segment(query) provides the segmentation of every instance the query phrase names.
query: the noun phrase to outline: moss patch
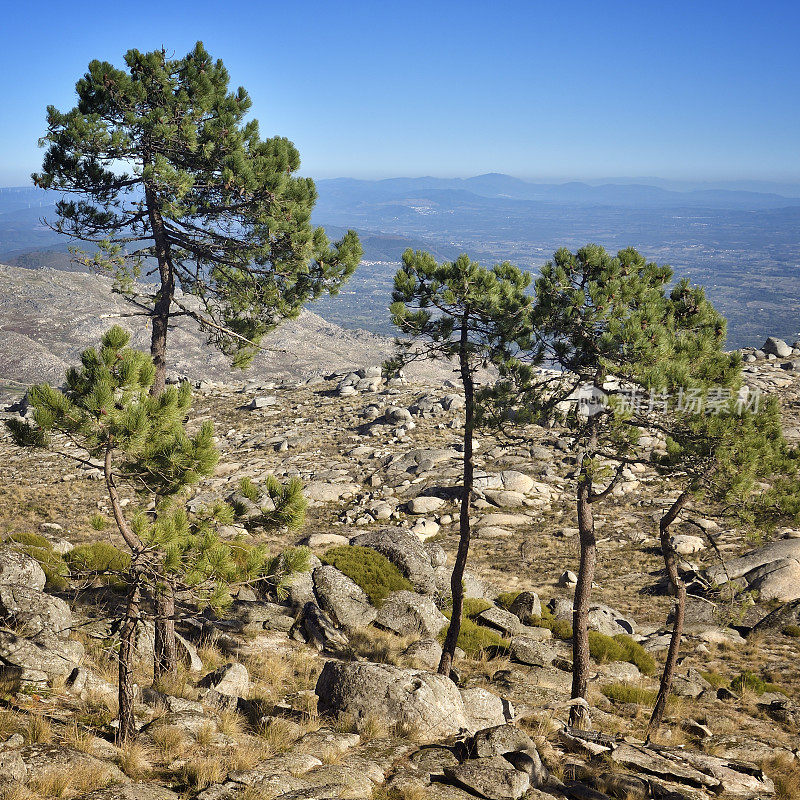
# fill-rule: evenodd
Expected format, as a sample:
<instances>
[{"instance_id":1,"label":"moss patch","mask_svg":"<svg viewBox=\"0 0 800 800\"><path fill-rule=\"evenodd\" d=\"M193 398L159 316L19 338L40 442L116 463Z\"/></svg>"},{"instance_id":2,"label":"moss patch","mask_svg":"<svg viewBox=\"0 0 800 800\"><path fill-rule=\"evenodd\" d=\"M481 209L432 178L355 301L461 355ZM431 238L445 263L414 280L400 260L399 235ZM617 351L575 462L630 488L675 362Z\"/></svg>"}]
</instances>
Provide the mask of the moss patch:
<instances>
[{"instance_id":1,"label":"moss patch","mask_svg":"<svg viewBox=\"0 0 800 800\"><path fill-rule=\"evenodd\" d=\"M499 595L496 599L497 604L504 609L509 610L512 604L521 593L519 590L515 592L505 592Z\"/></svg>"},{"instance_id":2,"label":"moss patch","mask_svg":"<svg viewBox=\"0 0 800 800\"><path fill-rule=\"evenodd\" d=\"M333 566L352 580L366 593L372 605L379 606L393 591L404 590L413 591L413 585L400 572L397 567L384 556L371 548L358 546L343 546L329 549L321 559L323 563Z\"/></svg>"}]
</instances>

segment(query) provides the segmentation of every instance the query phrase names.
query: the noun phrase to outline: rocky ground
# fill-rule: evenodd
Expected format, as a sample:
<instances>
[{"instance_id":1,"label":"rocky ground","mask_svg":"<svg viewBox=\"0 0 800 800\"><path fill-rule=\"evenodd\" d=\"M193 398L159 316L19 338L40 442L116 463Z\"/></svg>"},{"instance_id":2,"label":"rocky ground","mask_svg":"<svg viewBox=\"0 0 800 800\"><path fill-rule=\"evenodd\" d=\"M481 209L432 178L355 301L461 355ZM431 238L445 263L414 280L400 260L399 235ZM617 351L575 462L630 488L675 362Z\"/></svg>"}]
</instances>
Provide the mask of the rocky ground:
<instances>
[{"instance_id":1,"label":"rocky ground","mask_svg":"<svg viewBox=\"0 0 800 800\"><path fill-rule=\"evenodd\" d=\"M348 576L315 558L283 603L267 593L244 588L225 619L202 616L181 627L184 666L168 685L150 689L147 627L140 636L139 743L122 750L113 747L114 687L113 633L107 625L118 597L107 586L72 584L54 592L36 562L6 546L0 553L0 655L5 683L0 718L0 792L6 797L269 799L380 798L395 800L493 798L800 798L800 530L738 530L714 508L693 510L675 528L686 574L694 579L687 631L665 727L652 745L642 741L666 647L669 611L654 521L676 493L645 469L631 470L597 514L600 553L591 625L599 634L629 636L623 649L598 639L589 696L593 731L568 729L571 656L568 623L578 551L571 476L574 460L569 439L557 430L539 430L524 445L478 436L474 536L466 585L471 636L457 665L459 684L434 674L457 535L457 496L463 399L447 380L386 383L375 369L366 369L271 383L260 377L235 385L204 380L197 390L192 424L213 419L223 460L191 501L195 507L231 494L241 477L299 476L311 503L303 531L264 537L276 550L301 541L322 559L332 547L366 547L388 558L408 584L375 604ZM57 454L22 452L0 435L0 535L39 533L48 539L56 556L83 542L115 536L92 529L91 515L108 512L98 471L76 467ZM782 399L787 438L800 441L798 382L791 347L768 360L761 351L748 354L747 382ZM729 580L719 593L702 589ZM719 573L720 554L729 567Z\"/></svg>"}]
</instances>

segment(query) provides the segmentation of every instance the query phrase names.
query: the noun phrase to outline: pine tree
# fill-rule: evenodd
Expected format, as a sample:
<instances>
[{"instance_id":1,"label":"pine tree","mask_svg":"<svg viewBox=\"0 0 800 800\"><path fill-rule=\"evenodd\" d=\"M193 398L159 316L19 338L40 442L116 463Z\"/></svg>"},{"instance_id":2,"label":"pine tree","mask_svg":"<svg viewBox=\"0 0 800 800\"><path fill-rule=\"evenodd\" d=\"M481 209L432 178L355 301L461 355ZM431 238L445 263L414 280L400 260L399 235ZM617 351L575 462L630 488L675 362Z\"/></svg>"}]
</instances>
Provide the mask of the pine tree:
<instances>
[{"instance_id":1,"label":"pine tree","mask_svg":"<svg viewBox=\"0 0 800 800\"><path fill-rule=\"evenodd\" d=\"M671 268L648 262L633 248L620 251L614 258L598 245L588 245L574 254L565 249L557 251L536 282L536 302L532 315L538 343L527 355L502 367L505 383L500 383L494 399L495 405L515 407L518 420L563 424L573 437L576 456L576 506L580 540L580 563L573 610L573 700L586 697L589 668L588 617L596 560L594 505L611 496L627 465L640 459L636 446L642 429L649 423L622 401L627 393L638 392L649 401L665 391L688 383L705 362L698 358L698 346L689 347L692 337L689 316L681 314L678 301L666 293L672 275ZM580 704L573 705L569 721L576 726L586 725L586 708ZM560 370L548 375L535 373L531 366L544 362Z\"/></svg>"},{"instance_id":2,"label":"pine tree","mask_svg":"<svg viewBox=\"0 0 800 800\"><path fill-rule=\"evenodd\" d=\"M692 388L694 395L688 407L672 405L651 422L651 428L666 436L666 451L655 459L657 470L669 480L670 489L677 485L681 492L659 520L659 536L667 574L675 601L672 633L656 701L647 730L648 741L656 734L663 718L678 658L685 617L687 591L678 567L678 556L671 541L670 528L686 507L700 503L720 505L731 516L747 522L753 519L754 501L759 502L765 497L760 487L763 480L781 477L793 469L782 432L779 408L775 398L764 399L741 388L741 368L738 354L713 353L715 347L721 348L725 336L708 337L708 329L697 328L694 344L705 341L711 345L705 351L705 369L695 371L699 376ZM700 301L691 303L694 309L711 308L699 289L691 292ZM673 294L689 294L689 288L678 286ZM790 491L797 493L796 483Z\"/></svg>"},{"instance_id":3,"label":"pine tree","mask_svg":"<svg viewBox=\"0 0 800 800\"><path fill-rule=\"evenodd\" d=\"M44 384L32 387L28 394L35 413L33 423L17 420L7 423L16 442L23 446L48 447L89 466L101 465L114 520L131 557L129 566L115 576L127 586L125 608L121 618L119 661L119 742L134 738L132 663L138 623L149 605L153 615L165 581L194 603L221 609L230 601L229 585L243 580L266 579L280 588L307 557L301 552L270 558L266 551L241 540L230 543L220 540L216 528L237 518L237 509L221 502L194 515L187 512L182 496L186 489L211 473L218 460L211 423L206 421L194 435L187 434L185 423L192 399L189 384L168 387L159 396L151 393L155 370L151 357L128 347L129 335L116 325L103 336L100 349L88 348L81 356L82 367L68 370L63 390ZM251 526L300 525L305 506L297 481L285 487L273 479L267 484L270 503L256 514ZM155 510L126 513L119 495L120 482L142 495L142 509L155 500ZM160 678L156 653L155 680Z\"/></svg>"},{"instance_id":4,"label":"pine tree","mask_svg":"<svg viewBox=\"0 0 800 800\"><path fill-rule=\"evenodd\" d=\"M184 58L168 59L164 50L147 53L131 50L125 55L126 69L119 70L107 62L91 61L88 72L77 83L78 105L66 112L48 107L48 131L40 143L48 147L41 172L32 176L37 185L75 196L58 202L56 231L99 247L95 254L81 256L84 263L113 273L116 287L152 322L151 354L156 368L152 391L159 394L165 387L168 332L172 315L193 316L214 344L233 357L235 366L247 366L265 334L323 293L335 294L356 268L363 250L353 230L332 247L321 228L314 228L309 220L317 196L313 180L296 176L300 163L298 151L286 137L261 140L257 120L245 120L252 103L244 88L229 92L229 75L221 61L213 61L200 42ZM175 667L175 641L170 622L174 601L168 581L160 590L161 606L156 639L160 670L169 671ZM157 291L149 296L135 280L143 270L157 272ZM178 288L197 296L201 310L178 297Z\"/></svg>"},{"instance_id":5,"label":"pine tree","mask_svg":"<svg viewBox=\"0 0 800 800\"><path fill-rule=\"evenodd\" d=\"M84 262L112 271L116 285L152 322L151 354L155 365L154 392L158 395L165 386L167 339L170 319L173 314L194 316L215 344L234 356L234 363L242 367L249 361L264 334L324 292L335 294L357 266L362 250L353 230L332 248L321 228L314 228L309 220L317 196L313 180L296 176L300 163L298 151L286 137L261 140L257 120L244 120L252 104L244 88L229 92L229 74L220 60L213 61L200 42L183 58L169 59L163 49L146 54L134 49L125 54L125 70L95 59L76 86L78 104L66 113L48 106L47 131L40 144L47 147L41 172L32 176L36 185L75 196L58 202L55 230L100 248ZM154 262L158 280L155 295L145 295L134 279ZM175 294L179 287L200 299L203 312L189 306Z\"/></svg>"},{"instance_id":6,"label":"pine tree","mask_svg":"<svg viewBox=\"0 0 800 800\"><path fill-rule=\"evenodd\" d=\"M463 476L459 520L459 545L451 577L452 612L438 671L449 676L461 625L464 598L463 580L470 544L470 505L473 486L473 435L476 424L476 374L480 367L510 358L517 349L527 346L530 330L528 309L531 299L524 293L530 278L506 261L488 270L462 255L454 262L438 264L430 254L409 249L403 255L403 265L395 276L391 310L393 322L409 339L402 343L397 359L389 365L391 369L417 359L443 359L456 362L465 397L465 421L463 439Z\"/></svg>"}]
</instances>

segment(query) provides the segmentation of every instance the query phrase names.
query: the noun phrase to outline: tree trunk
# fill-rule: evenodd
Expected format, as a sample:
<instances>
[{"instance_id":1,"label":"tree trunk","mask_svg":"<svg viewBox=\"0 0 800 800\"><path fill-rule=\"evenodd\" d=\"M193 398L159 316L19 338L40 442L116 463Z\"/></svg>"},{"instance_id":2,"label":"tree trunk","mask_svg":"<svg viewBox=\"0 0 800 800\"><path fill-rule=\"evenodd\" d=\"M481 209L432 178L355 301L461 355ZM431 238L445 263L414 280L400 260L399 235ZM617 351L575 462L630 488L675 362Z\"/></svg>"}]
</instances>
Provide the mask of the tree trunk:
<instances>
[{"instance_id":1,"label":"tree trunk","mask_svg":"<svg viewBox=\"0 0 800 800\"><path fill-rule=\"evenodd\" d=\"M175 290L175 279L166 232L156 196L151 187L145 186L145 194L154 242L154 252L158 265L160 280L160 286L152 314L151 355L155 369L155 376L151 392L155 397L164 391L166 383L166 357L168 328L171 308Z\"/></svg>"},{"instance_id":2,"label":"tree trunk","mask_svg":"<svg viewBox=\"0 0 800 800\"><path fill-rule=\"evenodd\" d=\"M175 671L177 664L177 646L175 634L175 591L173 582L166 578L156 591L156 611L154 649L154 684L158 683L161 678Z\"/></svg>"},{"instance_id":3,"label":"tree trunk","mask_svg":"<svg viewBox=\"0 0 800 800\"><path fill-rule=\"evenodd\" d=\"M593 514L591 506L591 479L583 466L580 473L577 495L577 512L581 553L579 570L573 605L573 677L571 695L572 699L586 698L589 672L589 664L588 617L592 586L596 563L596 541ZM574 727L585 728L588 724L588 713L582 705L574 705L570 711L569 724Z\"/></svg>"},{"instance_id":4,"label":"tree trunk","mask_svg":"<svg viewBox=\"0 0 800 800\"><path fill-rule=\"evenodd\" d=\"M462 321L459 356L461 377L465 393L465 423L463 443L463 485L461 498L459 522L459 545L451 577L452 612L438 669L439 674L450 675L462 621L464 593L463 586L463 578L468 556L470 541L470 506L474 474L473 455L474 408L474 384L469 362L467 316Z\"/></svg>"},{"instance_id":5,"label":"tree trunk","mask_svg":"<svg viewBox=\"0 0 800 800\"><path fill-rule=\"evenodd\" d=\"M660 541L667 573L676 598L675 613L671 638L666 660L662 674L657 699L647 728L647 742L656 734L661 724L669 695L679 652L681 638L685 619L686 587L678 571L676 554L670 540L669 528L689 500L689 493L684 491L661 518L659 524Z\"/></svg>"},{"instance_id":6,"label":"tree trunk","mask_svg":"<svg viewBox=\"0 0 800 800\"><path fill-rule=\"evenodd\" d=\"M120 632L118 699L119 703L119 725L116 738L117 744L121 746L133 741L136 737L136 728L134 712L134 690L132 678L132 669L133 655L135 646L139 611L140 587L138 574L134 573L128 594L125 611Z\"/></svg>"}]
</instances>

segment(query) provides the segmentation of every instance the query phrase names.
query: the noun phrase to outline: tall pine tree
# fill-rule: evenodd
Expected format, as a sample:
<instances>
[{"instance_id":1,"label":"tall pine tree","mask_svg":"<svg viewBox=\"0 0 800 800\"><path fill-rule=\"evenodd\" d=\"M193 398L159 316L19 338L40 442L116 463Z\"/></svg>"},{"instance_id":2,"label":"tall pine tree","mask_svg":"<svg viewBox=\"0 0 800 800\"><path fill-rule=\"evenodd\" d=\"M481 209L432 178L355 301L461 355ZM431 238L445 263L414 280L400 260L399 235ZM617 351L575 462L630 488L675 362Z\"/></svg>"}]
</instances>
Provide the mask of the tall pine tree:
<instances>
[{"instance_id":1,"label":"tall pine tree","mask_svg":"<svg viewBox=\"0 0 800 800\"><path fill-rule=\"evenodd\" d=\"M41 172L32 176L37 185L73 196L58 203L56 230L76 239L99 245L97 253L84 259L114 272L117 286L152 320L151 354L155 365L154 392L161 393L165 384L167 342L170 319L174 313L193 316L217 346L234 355L235 364L245 365L264 334L323 292L335 293L355 269L362 253L357 235L351 230L335 246L309 221L317 193L312 179L296 176L300 163L298 150L283 136L261 140L257 120L245 121L252 102L243 87L229 92L229 74L220 60L213 61L200 42L183 58L168 58L164 50L144 53L134 49L125 53L125 70L94 60L76 86L78 104L66 113L48 106L47 131L40 144L47 147ZM147 296L134 281L142 269L157 273L156 292ZM202 312L188 305L175 294L178 287L197 296L202 304Z\"/></svg>"},{"instance_id":2,"label":"tall pine tree","mask_svg":"<svg viewBox=\"0 0 800 800\"><path fill-rule=\"evenodd\" d=\"M464 599L463 578L470 546L470 507L474 476L473 435L476 424L476 374L480 368L510 358L519 349L529 346L530 322L528 311L531 300L525 293L530 277L506 261L488 270L462 254L455 262L438 264L429 253L409 250L403 254L403 264L395 277L391 309L393 322L408 339L404 341L393 368L412 360L431 358L455 362L465 395L465 421L463 437L463 481L461 493L459 521L459 545L451 577L452 612L438 671L449 676L461 626Z\"/></svg>"}]
</instances>

